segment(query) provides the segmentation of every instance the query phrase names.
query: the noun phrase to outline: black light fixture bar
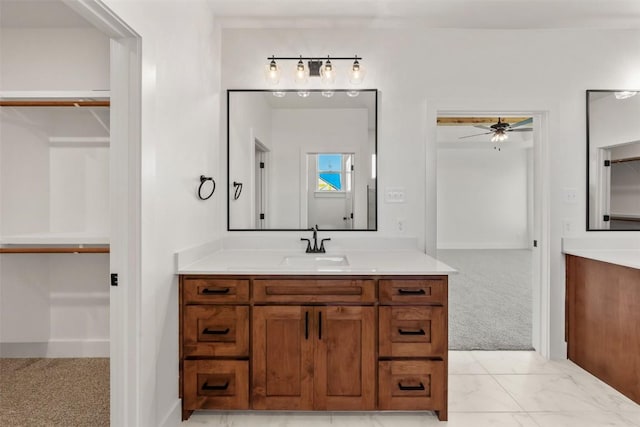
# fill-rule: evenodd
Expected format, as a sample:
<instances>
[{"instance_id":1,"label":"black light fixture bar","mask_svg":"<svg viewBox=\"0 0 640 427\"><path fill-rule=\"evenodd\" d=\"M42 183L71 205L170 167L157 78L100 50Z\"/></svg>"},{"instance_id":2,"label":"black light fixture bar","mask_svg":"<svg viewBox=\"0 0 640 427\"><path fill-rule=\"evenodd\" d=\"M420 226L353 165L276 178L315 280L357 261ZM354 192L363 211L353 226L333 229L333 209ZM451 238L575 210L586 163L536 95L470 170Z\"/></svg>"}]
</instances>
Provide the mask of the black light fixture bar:
<instances>
[{"instance_id":1,"label":"black light fixture bar","mask_svg":"<svg viewBox=\"0 0 640 427\"><path fill-rule=\"evenodd\" d=\"M278 57L272 56L267 58L267 60L323 60L327 59L334 60L362 60L363 58L358 56L344 57L331 57L333 56L325 57L321 56L311 57Z\"/></svg>"}]
</instances>

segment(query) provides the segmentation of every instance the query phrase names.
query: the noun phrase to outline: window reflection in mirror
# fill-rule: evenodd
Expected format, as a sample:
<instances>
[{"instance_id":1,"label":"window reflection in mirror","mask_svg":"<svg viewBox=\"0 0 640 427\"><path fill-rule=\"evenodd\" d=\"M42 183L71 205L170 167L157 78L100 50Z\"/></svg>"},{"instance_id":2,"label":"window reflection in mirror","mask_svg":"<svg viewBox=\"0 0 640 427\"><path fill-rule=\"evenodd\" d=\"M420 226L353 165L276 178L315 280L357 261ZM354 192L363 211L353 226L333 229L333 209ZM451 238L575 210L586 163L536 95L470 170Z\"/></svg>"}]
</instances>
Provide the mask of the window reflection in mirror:
<instances>
[{"instance_id":1,"label":"window reflection in mirror","mask_svg":"<svg viewBox=\"0 0 640 427\"><path fill-rule=\"evenodd\" d=\"M227 94L228 110L228 230L305 230L317 224L321 230L358 230L371 231L377 229L376 155L377 135L377 90L364 90L357 92L357 97L345 90L335 90L329 98L320 91L310 91L310 96L302 97L295 91L229 90ZM242 183L243 191L239 197L235 197L233 184Z\"/></svg>"},{"instance_id":2,"label":"window reflection in mirror","mask_svg":"<svg viewBox=\"0 0 640 427\"><path fill-rule=\"evenodd\" d=\"M640 95L637 91L587 90L587 109L588 195L587 230L640 230Z\"/></svg>"}]
</instances>

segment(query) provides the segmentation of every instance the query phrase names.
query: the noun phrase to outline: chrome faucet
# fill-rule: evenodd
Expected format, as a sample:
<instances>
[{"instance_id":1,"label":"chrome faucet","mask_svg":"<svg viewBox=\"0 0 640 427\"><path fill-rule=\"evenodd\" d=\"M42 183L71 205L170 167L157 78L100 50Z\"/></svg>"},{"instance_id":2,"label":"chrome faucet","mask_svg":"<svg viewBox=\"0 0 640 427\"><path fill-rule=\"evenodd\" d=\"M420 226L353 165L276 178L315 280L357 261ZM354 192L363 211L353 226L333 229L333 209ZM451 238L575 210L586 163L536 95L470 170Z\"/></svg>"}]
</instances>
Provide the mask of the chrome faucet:
<instances>
[{"instance_id":1,"label":"chrome faucet","mask_svg":"<svg viewBox=\"0 0 640 427\"><path fill-rule=\"evenodd\" d=\"M330 238L321 239L320 246L318 248L317 233L319 230L317 223L314 227L310 228L311 231L313 231L312 240L313 238L313 246L311 243L311 239L301 238L301 241L307 241L307 246L305 252L308 253L325 253L326 251L324 245L324 241L330 241Z\"/></svg>"}]
</instances>

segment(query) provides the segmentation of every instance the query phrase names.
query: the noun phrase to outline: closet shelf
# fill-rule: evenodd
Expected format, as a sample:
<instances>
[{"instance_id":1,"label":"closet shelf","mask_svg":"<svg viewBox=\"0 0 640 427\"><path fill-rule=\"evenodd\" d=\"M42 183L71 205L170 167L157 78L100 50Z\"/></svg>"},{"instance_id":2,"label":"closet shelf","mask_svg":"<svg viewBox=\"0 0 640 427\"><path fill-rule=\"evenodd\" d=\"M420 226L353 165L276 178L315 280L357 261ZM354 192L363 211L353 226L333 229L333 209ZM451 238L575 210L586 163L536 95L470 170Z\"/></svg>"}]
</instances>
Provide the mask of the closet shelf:
<instances>
[{"instance_id":1,"label":"closet shelf","mask_svg":"<svg viewBox=\"0 0 640 427\"><path fill-rule=\"evenodd\" d=\"M612 164L623 163L636 161L640 161L640 156L636 157L631 157L618 159L612 160L611 161Z\"/></svg>"},{"instance_id":2,"label":"closet shelf","mask_svg":"<svg viewBox=\"0 0 640 427\"><path fill-rule=\"evenodd\" d=\"M0 237L0 245L48 245L60 246L69 245L109 245L109 238L105 235L101 235L82 233L40 233L36 234L31 234L4 236Z\"/></svg>"},{"instance_id":3,"label":"closet shelf","mask_svg":"<svg viewBox=\"0 0 640 427\"><path fill-rule=\"evenodd\" d=\"M98 90L96 91L0 91L0 106L11 107L110 107L110 91L106 90Z\"/></svg>"}]
</instances>

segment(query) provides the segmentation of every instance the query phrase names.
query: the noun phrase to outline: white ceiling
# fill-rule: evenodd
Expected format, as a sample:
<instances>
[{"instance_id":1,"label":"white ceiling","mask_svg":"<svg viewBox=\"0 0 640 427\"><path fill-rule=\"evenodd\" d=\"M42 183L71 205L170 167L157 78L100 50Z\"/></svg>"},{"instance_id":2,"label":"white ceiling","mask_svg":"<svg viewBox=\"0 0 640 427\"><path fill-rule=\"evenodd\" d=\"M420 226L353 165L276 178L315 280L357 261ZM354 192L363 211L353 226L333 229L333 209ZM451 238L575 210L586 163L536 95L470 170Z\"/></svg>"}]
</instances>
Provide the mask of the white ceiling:
<instances>
[{"instance_id":1,"label":"white ceiling","mask_svg":"<svg viewBox=\"0 0 640 427\"><path fill-rule=\"evenodd\" d=\"M305 24L299 21L291 23L291 19L354 18L365 19L364 25L370 25L378 20L397 18L408 19L421 27L448 28L522 29L527 28L640 28L640 0L208 0L216 16L283 19L279 24L288 24L294 26Z\"/></svg>"},{"instance_id":2,"label":"white ceiling","mask_svg":"<svg viewBox=\"0 0 640 427\"><path fill-rule=\"evenodd\" d=\"M342 20L353 26L393 25L396 18L403 25L411 24L422 27L449 28L521 29L526 28L640 28L640 0L202 0L208 2L216 16L227 18L255 18L277 21L274 25L300 26L337 25ZM65 27L88 27L88 23L59 0L0 0L0 26L10 28ZM141 0L150 7L158 0ZM194 1L190 0L161 0L166 1Z\"/></svg>"}]
</instances>

